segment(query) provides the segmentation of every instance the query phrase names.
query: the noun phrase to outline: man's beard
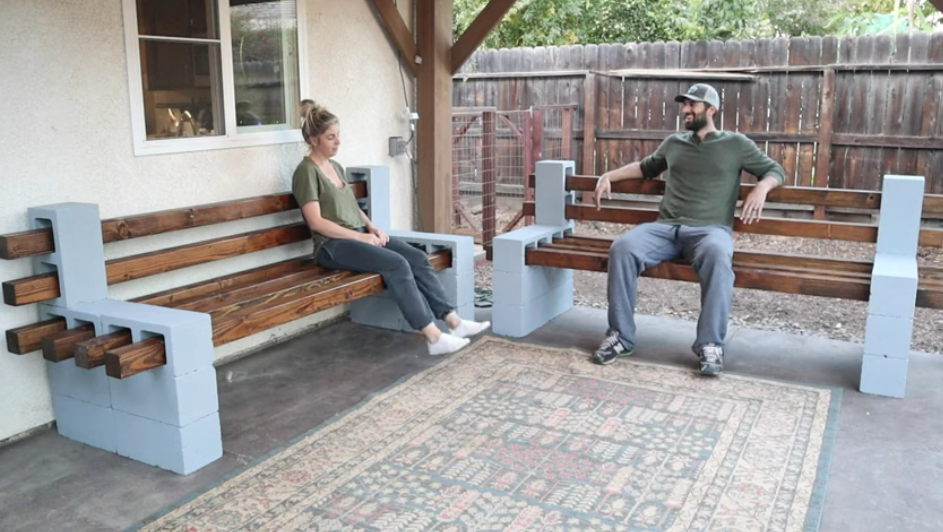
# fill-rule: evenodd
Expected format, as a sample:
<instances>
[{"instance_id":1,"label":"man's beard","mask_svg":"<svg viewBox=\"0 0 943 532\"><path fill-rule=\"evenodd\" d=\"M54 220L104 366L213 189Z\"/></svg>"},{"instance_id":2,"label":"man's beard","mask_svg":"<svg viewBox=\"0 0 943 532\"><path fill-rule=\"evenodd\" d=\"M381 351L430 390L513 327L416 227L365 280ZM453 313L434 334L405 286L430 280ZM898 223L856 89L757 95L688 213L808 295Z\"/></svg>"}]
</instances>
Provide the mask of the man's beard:
<instances>
[{"instance_id":1,"label":"man's beard","mask_svg":"<svg viewBox=\"0 0 943 532\"><path fill-rule=\"evenodd\" d=\"M708 123L708 119L705 112L701 114L693 113L692 112L693 118L690 122L685 121L685 129L692 131L698 131L705 127Z\"/></svg>"}]
</instances>

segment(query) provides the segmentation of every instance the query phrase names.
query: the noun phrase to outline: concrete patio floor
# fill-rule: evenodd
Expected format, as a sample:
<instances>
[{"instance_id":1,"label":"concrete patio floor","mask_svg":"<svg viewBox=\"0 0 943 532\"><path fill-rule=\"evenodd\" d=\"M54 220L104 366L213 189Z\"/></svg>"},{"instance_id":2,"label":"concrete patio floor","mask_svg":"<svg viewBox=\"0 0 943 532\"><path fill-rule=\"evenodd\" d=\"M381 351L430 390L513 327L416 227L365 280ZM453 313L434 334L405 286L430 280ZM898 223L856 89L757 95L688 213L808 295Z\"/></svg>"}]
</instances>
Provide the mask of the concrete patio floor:
<instances>
[{"instance_id":1,"label":"concrete patio floor","mask_svg":"<svg viewBox=\"0 0 943 532\"><path fill-rule=\"evenodd\" d=\"M436 364L440 359L426 356L421 337L365 328L343 320L218 368L224 457L185 478L64 439L52 429L0 449L0 532L120 531L278 447L401 379ZM844 388L821 532L940 532L943 526L943 354L912 353L906 399L901 400L864 395L857 391L862 346L858 344L732 327L728 335L726 369L730 372ZM638 359L694 367L696 360L688 348L694 336L694 323L640 315ZM596 347L606 328L605 311L577 307L528 337L527 341L590 351ZM479 318L488 319L491 311L479 310Z\"/></svg>"}]
</instances>

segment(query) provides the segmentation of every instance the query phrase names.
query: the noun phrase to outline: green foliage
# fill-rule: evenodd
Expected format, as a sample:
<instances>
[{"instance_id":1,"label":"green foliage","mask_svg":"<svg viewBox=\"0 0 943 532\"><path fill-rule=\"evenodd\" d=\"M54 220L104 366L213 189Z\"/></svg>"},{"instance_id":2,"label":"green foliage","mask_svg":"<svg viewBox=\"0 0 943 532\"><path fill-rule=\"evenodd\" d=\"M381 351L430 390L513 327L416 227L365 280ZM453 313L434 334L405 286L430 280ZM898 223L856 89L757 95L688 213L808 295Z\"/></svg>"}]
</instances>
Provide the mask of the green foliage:
<instances>
[{"instance_id":1,"label":"green foliage","mask_svg":"<svg viewBox=\"0 0 943 532\"><path fill-rule=\"evenodd\" d=\"M767 38L780 36L859 35L909 30L907 0L568 0L518 0L483 43L485 48L500 48L589 44L714 39L722 40ZM469 26L488 0L454 0L453 32L457 36ZM913 30L931 31L940 15L928 0L914 0L916 4Z\"/></svg>"}]
</instances>

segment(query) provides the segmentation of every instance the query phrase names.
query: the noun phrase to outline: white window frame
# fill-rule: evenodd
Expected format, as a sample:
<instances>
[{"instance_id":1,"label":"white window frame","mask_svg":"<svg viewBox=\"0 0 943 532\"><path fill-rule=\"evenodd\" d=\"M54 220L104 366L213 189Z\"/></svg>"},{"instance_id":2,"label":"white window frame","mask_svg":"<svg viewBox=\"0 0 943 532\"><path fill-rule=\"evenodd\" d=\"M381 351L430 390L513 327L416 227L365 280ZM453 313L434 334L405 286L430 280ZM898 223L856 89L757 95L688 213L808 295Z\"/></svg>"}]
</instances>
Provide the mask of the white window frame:
<instances>
[{"instance_id":1,"label":"white window frame","mask_svg":"<svg viewBox=\"0 0 943 532\"><path fill-rule=\"evenodd\" d=\"M223 101L225 134L221 135L147 140L136 0L122 0L123 6L130 99L133 148L135 156L157 155L303 142L300 129L285 129L278 131L239 132L237 125L229 0L215 0L218 19ZM300 95L309 94L306 25L306 0L297 0L296 5L298 47L297 52Z\"/></svg>"}]
</instances>

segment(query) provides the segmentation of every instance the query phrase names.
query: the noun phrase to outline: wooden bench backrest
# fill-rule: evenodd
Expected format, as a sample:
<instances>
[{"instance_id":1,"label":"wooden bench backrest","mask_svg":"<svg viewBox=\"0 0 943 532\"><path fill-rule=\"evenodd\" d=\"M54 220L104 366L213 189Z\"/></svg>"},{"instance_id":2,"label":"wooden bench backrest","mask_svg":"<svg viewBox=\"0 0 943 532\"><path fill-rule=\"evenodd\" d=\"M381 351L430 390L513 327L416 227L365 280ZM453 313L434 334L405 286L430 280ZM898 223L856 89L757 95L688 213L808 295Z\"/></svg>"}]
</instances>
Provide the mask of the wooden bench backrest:
<instances>
[{"instance_id":1,"label":"wooden bench backrest","mask_svg":"<svg viewBox=\"0 0 943 532\"><path fill-rule=\"evenodd\" d=\"M302 241L310 237L309 229L302 223L293 223L106 261L107 281L109 285L253 252ZM108 243L295 210L298 206L291 193L281 193L224 202L162 211L102 221L103 243ZM58 276L52 272L2 283L4 303L16 306L49 300L60 296ZM51 229L38 229L0 236L0 259L15 259L44 254L55 250ZM356 198L365 198L367 194L366 182L351 182Z\"/></svg>"},{"instance_id":2,"label":"wooden bench backrest","mask_svg":"<svg viewBox=\"0 0 943 532\"><path fill-rule=\"evenodd\" d=\"M760 222L747 225L736 219L734 225L734 230L739 232L865 242L873 243L877 241L878 226L873 224L844 222L824 219L796 219L764 217ZM875 214L880 212L881 192L809 187L796 187L786 186L771 190L766 203L801 205L816 208L840 208ZM577 202L566 207L566 218L574 220L607 222L625 224L636 224L655 221L658 214L657 209L617 200L605 201L602 208L598 211L593 204L579 202L581 194L577 194ZM661 180L632 180L619 181L613 184L613 193L656 197L664 194L665 182ZM592 194L598 180L597 176L574 175L566 178L566 190ZM923 216L943 216L943 195L924 195ZM921 229L919 246L943 247L943 230ZM743 184L740 191L740 200L747 198L755 185ZM525 202L524 215L533 216L536 210L533 202ZM536 177L532 174L528 177L528 186L533 188Z\"/></svg>"}]
</instances>

